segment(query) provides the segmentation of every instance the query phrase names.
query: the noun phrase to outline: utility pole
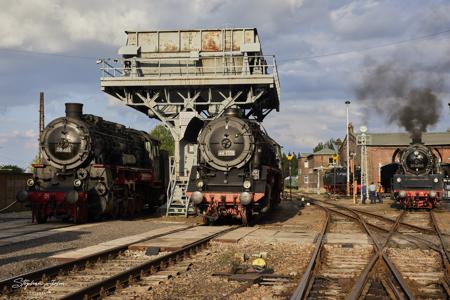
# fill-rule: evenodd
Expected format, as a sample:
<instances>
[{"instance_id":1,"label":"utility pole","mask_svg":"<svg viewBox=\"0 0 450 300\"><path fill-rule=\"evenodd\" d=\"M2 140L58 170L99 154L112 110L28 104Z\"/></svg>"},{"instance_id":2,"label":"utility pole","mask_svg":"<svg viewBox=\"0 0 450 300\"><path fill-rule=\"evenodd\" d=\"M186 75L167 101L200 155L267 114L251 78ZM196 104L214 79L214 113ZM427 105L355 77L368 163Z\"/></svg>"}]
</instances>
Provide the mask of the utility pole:
<instances>
[{"instance_id":1,"label":"utility pole","mask_svg":"<svg viewBox=\"0 0 450 300\"><path fill-rule=\"evenodd\" d=\"M346 195L349 196L350 196L350 174L349 155L349 110L349 106L351 102L347 100L345 103L346 105L346 174L347 172L346 181Z\"/></svg>"},{"instance_id":2,"label":"utility pole","mask_svg":"<svg viewBox=\"0 0 450 300\"><path fill-rule=\"evenodd\" d=\"M40 92L40 97L39 116L39 141L38 146L39 144L39 150L38 154L39 158L39 163L43 162L42 161L42 153L40 143L41 143L41 139L44 128L45 122L44 101L44 92Z\"/></svg>"},{"instance_id":3,"label":"utility pole","mask_svg":"<svg viewBox=\"0 0 450 300\"><path fill-rule=\"evenodd\" d=\"M320 173L323 169L323 166L321 166L317 168L317 194L320 195Z\"/></svg>"},{"instance_id":4,"label":"utility pole","mask_svg":"<svg viewBox=\"0 0 450 300\"><path fill-rule=\"evenodd\" d=\"M292 200L292 182L291 165L291 161L293 157L294 156L290 154L290 151L287 156L288 161L289 165L289 181L290 197L291 202Z\"/></svg>"},{"instance_id":5,"label":"utility pole","mask_svg":"<svg viewBox=\"0 0 450 300\"><path fill-rule=\"evenodd\" d=\"M370 198L369 197L368 184L369 178L368 161L367 144L370 137L370 136L366 134L367 130L367 126L361 126L360 129L360 135L358 135L358 145L360 145L361 149L361 203L363 203L363 186L365 189L366 199Z\"/></svg>"}]
</instances>

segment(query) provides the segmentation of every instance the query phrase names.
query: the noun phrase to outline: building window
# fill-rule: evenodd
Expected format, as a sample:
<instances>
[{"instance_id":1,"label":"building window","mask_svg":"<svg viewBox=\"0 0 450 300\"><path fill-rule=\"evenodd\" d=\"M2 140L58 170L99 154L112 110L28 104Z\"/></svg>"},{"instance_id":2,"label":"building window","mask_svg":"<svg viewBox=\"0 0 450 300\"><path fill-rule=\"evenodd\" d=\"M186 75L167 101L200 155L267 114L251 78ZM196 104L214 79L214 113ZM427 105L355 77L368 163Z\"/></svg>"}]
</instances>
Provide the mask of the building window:
<instances>
[{"instance_id":1,"label":"building window","mask_svg":"<svg viewBox=\"0 0 450 300\"><path fill-rule=\"evenodd\" d=\"M308 161L309 160L305 160L304 163L304 168L308 168L308 164L309 166Z\"/></svg>"},{"instance_id":2,"label":"building window","mask_svg":"<svg viewBox=\"0 0 450 300\"><path fill-rule=\"evenodd\" d=\"M304 176L304 183L307 184L308 184L308 176Z\"/></svg>"},{"instance_id":3,"label":"building window","mask_svg":"<svg viewBox=\"0 0 450 300\"><path fill-rule=\"evenodd\" d=\"M334 162L332 157L330 157L329 160L328 164L329 162L329 164L333 164Z\"/></svg>"}]
</instances>

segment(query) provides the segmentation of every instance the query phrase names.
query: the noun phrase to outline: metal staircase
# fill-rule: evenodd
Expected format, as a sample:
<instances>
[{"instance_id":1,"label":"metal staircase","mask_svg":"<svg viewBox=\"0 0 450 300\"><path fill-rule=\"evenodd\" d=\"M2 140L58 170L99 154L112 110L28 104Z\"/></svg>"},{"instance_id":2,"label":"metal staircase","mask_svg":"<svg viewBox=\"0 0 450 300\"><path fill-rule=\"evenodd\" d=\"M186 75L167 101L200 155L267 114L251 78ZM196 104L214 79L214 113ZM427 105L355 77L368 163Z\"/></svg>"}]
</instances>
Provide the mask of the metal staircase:
<instances>
[{"instance_id":1,"label":"metal staircase","mask_svg":"<svg viewBox=\"0 0 450 300\"><path fill-rule=\"evenodd\" d=\"M186 216L190 214L194 213L194 209L186 195L186 191L188 182L188 178L182 177L177 178L175 170L175 160L173 156L169 160L170 175L169 184L167 190L167 206L166 215L182 215Z\"/></svg>"}]
</instances>

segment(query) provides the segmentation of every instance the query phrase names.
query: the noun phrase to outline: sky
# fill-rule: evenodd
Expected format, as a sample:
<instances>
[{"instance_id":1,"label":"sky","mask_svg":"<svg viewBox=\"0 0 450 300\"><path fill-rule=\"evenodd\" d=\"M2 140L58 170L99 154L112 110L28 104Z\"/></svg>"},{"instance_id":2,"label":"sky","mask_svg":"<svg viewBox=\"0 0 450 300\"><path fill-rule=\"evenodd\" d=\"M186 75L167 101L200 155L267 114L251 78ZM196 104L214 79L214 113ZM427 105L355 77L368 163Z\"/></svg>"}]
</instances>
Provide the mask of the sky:
<instances>
[{"instance_id":1,"label":"sky","mask_svg":"<svg viewBox=\"0 0 450 300\"><path fill-rule=\"evenodd\" d=\"M100 73L96 58L117 57L117 49L126 42L125 30L145 30L226 28L257 27L264 54L275 54L281 85L281 99L280 112L272 112L263 122L264 127L284 148L286 152L308 152L321 141L345 136L346 120L345 101L350 100L350 120L356 128L366 124L370 132L401 132L405 130L395 122L389 123L383 112L370 109L371 103L357 99L356 89L361 86L366 74L376 66L385 64L397 66L401 69L414 71L422 81L438 77L440 85L436 92L441 104L439 121L428 131L446 131L450 126L450 113L447 104L450 100L450 0L358 1L332 0L250 0L246 1L216 0L139 0L135 1L113 0L66 1L46 0L0 0L0 116L0 164L15 164L26 168L37 153L39 91L45 91L46 122L63 115L65 102L82 102L86 113L100 115L105 119L143 130L151 130L158 122L108 96L100 90Z\"/></svg>"}]
</instances>

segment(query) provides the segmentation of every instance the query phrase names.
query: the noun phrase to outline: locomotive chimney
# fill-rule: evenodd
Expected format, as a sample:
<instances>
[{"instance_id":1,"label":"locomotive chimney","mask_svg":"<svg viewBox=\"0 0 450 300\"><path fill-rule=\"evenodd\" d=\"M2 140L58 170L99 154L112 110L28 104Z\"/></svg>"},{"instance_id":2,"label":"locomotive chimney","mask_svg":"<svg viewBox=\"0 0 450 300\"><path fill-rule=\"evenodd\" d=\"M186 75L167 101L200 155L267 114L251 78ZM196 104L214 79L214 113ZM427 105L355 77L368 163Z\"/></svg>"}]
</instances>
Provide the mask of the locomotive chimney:
<instances>
[{"instance_id":1,"label":"locomotive chimney","mask_svg":"<svg viewBox=\"0 0 450 300\"><path fill-rule=\"evenodd\" d=\"M65 103L65 109L66 117L77 119L80 119L83 113L82 108L83 108L83 104L79 103Z\"/></svg>"},{"instance_id":2,"label":"locomotive chimney","mask_svg":"<svg viewBox=\"0 0 450 300\"><path fill-rule=\"evenodd\" d=\"M412 140L412 144L422 144L422 132L419 130L413 130L411 137Z\"/></svg>"},{"instance_id":3,"label":"locomotive chimney","mask_svg":"<svg viewBox=\"0 0 450 300\"><path fill-rule=\"evenodd\" d=\"M242 117L242 113L240 109L238 108L231 107L233 108L228 108L224 111L224 115L226 116L235 117Z\"/></svg>"}]
</instances>

